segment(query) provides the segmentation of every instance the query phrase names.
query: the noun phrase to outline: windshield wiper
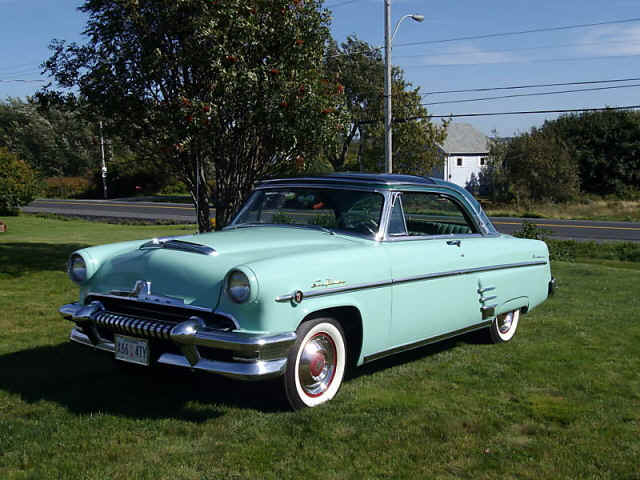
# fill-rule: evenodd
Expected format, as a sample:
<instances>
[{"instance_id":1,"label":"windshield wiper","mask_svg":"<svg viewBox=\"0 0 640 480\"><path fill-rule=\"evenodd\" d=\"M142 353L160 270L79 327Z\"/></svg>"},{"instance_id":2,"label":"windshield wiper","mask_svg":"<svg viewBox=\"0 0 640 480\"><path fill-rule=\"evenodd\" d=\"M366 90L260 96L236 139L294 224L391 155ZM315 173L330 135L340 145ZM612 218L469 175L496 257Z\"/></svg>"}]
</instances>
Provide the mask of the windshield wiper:
<instances>
[{"instance_id":1,"label":"windshield wiper","mask_svg":"<svg viewBox=\"0 0 640 480\"><path fill-rule=\"evenodd\" d=\"M242 228L255 227L283 227L306 228L320 230L331 235L335 235L334 231L326 227L318 225L306 224L280 224L258 223L243 223L245 224L230 225L222 229L225 230L230 230Z\"/></svg>"}]
</instances>

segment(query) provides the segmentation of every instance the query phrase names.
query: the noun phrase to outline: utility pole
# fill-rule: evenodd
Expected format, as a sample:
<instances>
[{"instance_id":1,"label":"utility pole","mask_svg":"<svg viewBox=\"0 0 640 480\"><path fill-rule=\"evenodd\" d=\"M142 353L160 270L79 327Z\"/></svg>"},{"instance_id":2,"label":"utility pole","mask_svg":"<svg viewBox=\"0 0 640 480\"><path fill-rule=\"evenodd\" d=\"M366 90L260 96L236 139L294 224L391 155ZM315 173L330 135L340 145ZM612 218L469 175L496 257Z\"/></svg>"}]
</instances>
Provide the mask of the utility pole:
<instances>
[{"instance_id":1,"label":"utility pole","mask_svg":"<svg viewBox=\"0 0 640 480\"><path fill-rule=\"evenodd\" d=\"M391 32L391 0L384 0L385 6L385 71L384 94L384 110L385 116L384 120L385 128L385 173L393 173L392 146L392 108L391 77L392 68L391 65L391 45L392 41Z\"/></svg>"},{"instance_id":2,"label":"utility pole","mask_svg":"<svg viewBox=\"0 0 640 480\"><path fill-rule=\"evenodd\" d=\"M392 34L391 29L391 0L385 0L385 73L384 96L384 109L385 117L384 121L385 127L385 169L386 173L393 173L392 144L392 66L391 62L392 48L392 43L400 25L405 19L410 18L417 22L424 22L424 16L419 14L408 14L403 16L396 24Z\"/></svg>"},{"instance_id":3,"label":"utility pole","mask_svg":"<svg viewBox=\"0 0 640 480\"><path fill-rule=\"evenodd\" d=\"M107 188L107 170L105 158L104 145L104 140L102 131L103 127L103 123L101 120L99 123L100 135L100 139L101 155L102 163L101 174L103 182L103 191L104 199L107 199L108 195Z\"/></svg>"}]
</instances>

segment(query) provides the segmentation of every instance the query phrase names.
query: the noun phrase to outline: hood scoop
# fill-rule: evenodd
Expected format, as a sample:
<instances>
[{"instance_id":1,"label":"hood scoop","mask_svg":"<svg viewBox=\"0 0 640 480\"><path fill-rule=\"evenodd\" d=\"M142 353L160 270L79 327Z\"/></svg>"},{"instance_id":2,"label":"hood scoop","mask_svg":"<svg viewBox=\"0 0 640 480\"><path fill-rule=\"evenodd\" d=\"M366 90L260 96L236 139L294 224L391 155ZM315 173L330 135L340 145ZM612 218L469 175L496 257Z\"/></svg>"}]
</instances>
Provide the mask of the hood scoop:
<instances>
[{"instance_id":1,"label":"hood scoop","mask_svg":"<svg viewBox=\"0 0 640 480\"><path fill-rule=\"evenodd\" d=\"M140 250L157 249L168 249L200 254L209 256L213 256L217 255L216 250L209 246L187 241L179 240L172 238L161 238L163 239L154 238L154 239L141 245L139 248Z\"/></svg>"}]
</instances>

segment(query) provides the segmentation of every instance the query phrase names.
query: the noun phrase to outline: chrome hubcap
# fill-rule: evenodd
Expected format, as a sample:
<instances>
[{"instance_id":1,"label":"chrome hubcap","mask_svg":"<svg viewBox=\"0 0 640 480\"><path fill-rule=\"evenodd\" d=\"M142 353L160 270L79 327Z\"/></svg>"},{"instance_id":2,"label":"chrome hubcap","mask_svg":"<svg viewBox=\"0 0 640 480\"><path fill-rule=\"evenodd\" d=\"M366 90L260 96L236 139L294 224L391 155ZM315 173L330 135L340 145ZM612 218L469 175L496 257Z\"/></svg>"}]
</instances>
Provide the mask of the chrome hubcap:
<instances>
[{"instance_id":1,"label":"chrome hubcap","mask_svg":"<svg viewBox=\"0 0 640 480\"><path fill-rule=\"evenodd\" d=\"M511 329L513 321L513 311L505 314L498 316L498 329L501 334L506 334Z\"/></svg>"},{"instance_id":2,"label":"chrome hubcap","mask_svg":"<svg viewBox=\"0 0 640 480\"><path fill-rule=\"evenodd\" d=\"M335 344L329 335L323 332L319 332L312 337L304 346L300 359L298 376L302 388L305 394L311 397L317 397L324 393L329 387L333 380L336 368L337 354Z\"/></svg>"}]
</instances>

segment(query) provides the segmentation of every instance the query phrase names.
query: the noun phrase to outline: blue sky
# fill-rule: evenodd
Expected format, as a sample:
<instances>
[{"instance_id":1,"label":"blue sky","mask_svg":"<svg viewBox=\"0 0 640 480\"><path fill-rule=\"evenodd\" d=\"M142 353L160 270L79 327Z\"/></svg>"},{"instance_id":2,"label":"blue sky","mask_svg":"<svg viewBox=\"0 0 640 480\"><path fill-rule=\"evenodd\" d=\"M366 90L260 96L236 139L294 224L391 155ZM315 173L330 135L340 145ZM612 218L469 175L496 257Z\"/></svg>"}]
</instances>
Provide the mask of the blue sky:
<instances>
[{"instance_id":1,"label":"blue sky","mask_svg":"<svg viewBox=\"0 0 640 480\"><path fill-rule=\"evenodd\" d=\"M420 13L426 17L423 23L404 21L394 41L393 63L404 69L406 78L425 93L437 91L541 84L640 78L640 21L511 36L443 42L408 46L404 43L429 42L481 35L640 18L640 2L636 0L597 1L593 0L509 0L428 2L424 0L392 0L393 23L407 13ZM41 84L16 82L6 80L40 80L39 65L48 55L47 45L52 38L80 41L85 18L75 9L83 2L76 0L0 0L0 98L21 97L32 94ZM605 90L448 104L431 105L427 107L432 114L452 114L583 108L640 104L640 86ZM353 34L375 46L383 44L384 24L384 0L326 0L326 7L334 6L332 32L338 42ZM525 131L556 115L531 115L461 118L453 120L469 122L488 135L494 130L503 136ZM483 97L624 85L640 85L639 80L616 83L448 94L429 94L424 96L425 102L453 101Z\"/></svg>"}]
</instances>

